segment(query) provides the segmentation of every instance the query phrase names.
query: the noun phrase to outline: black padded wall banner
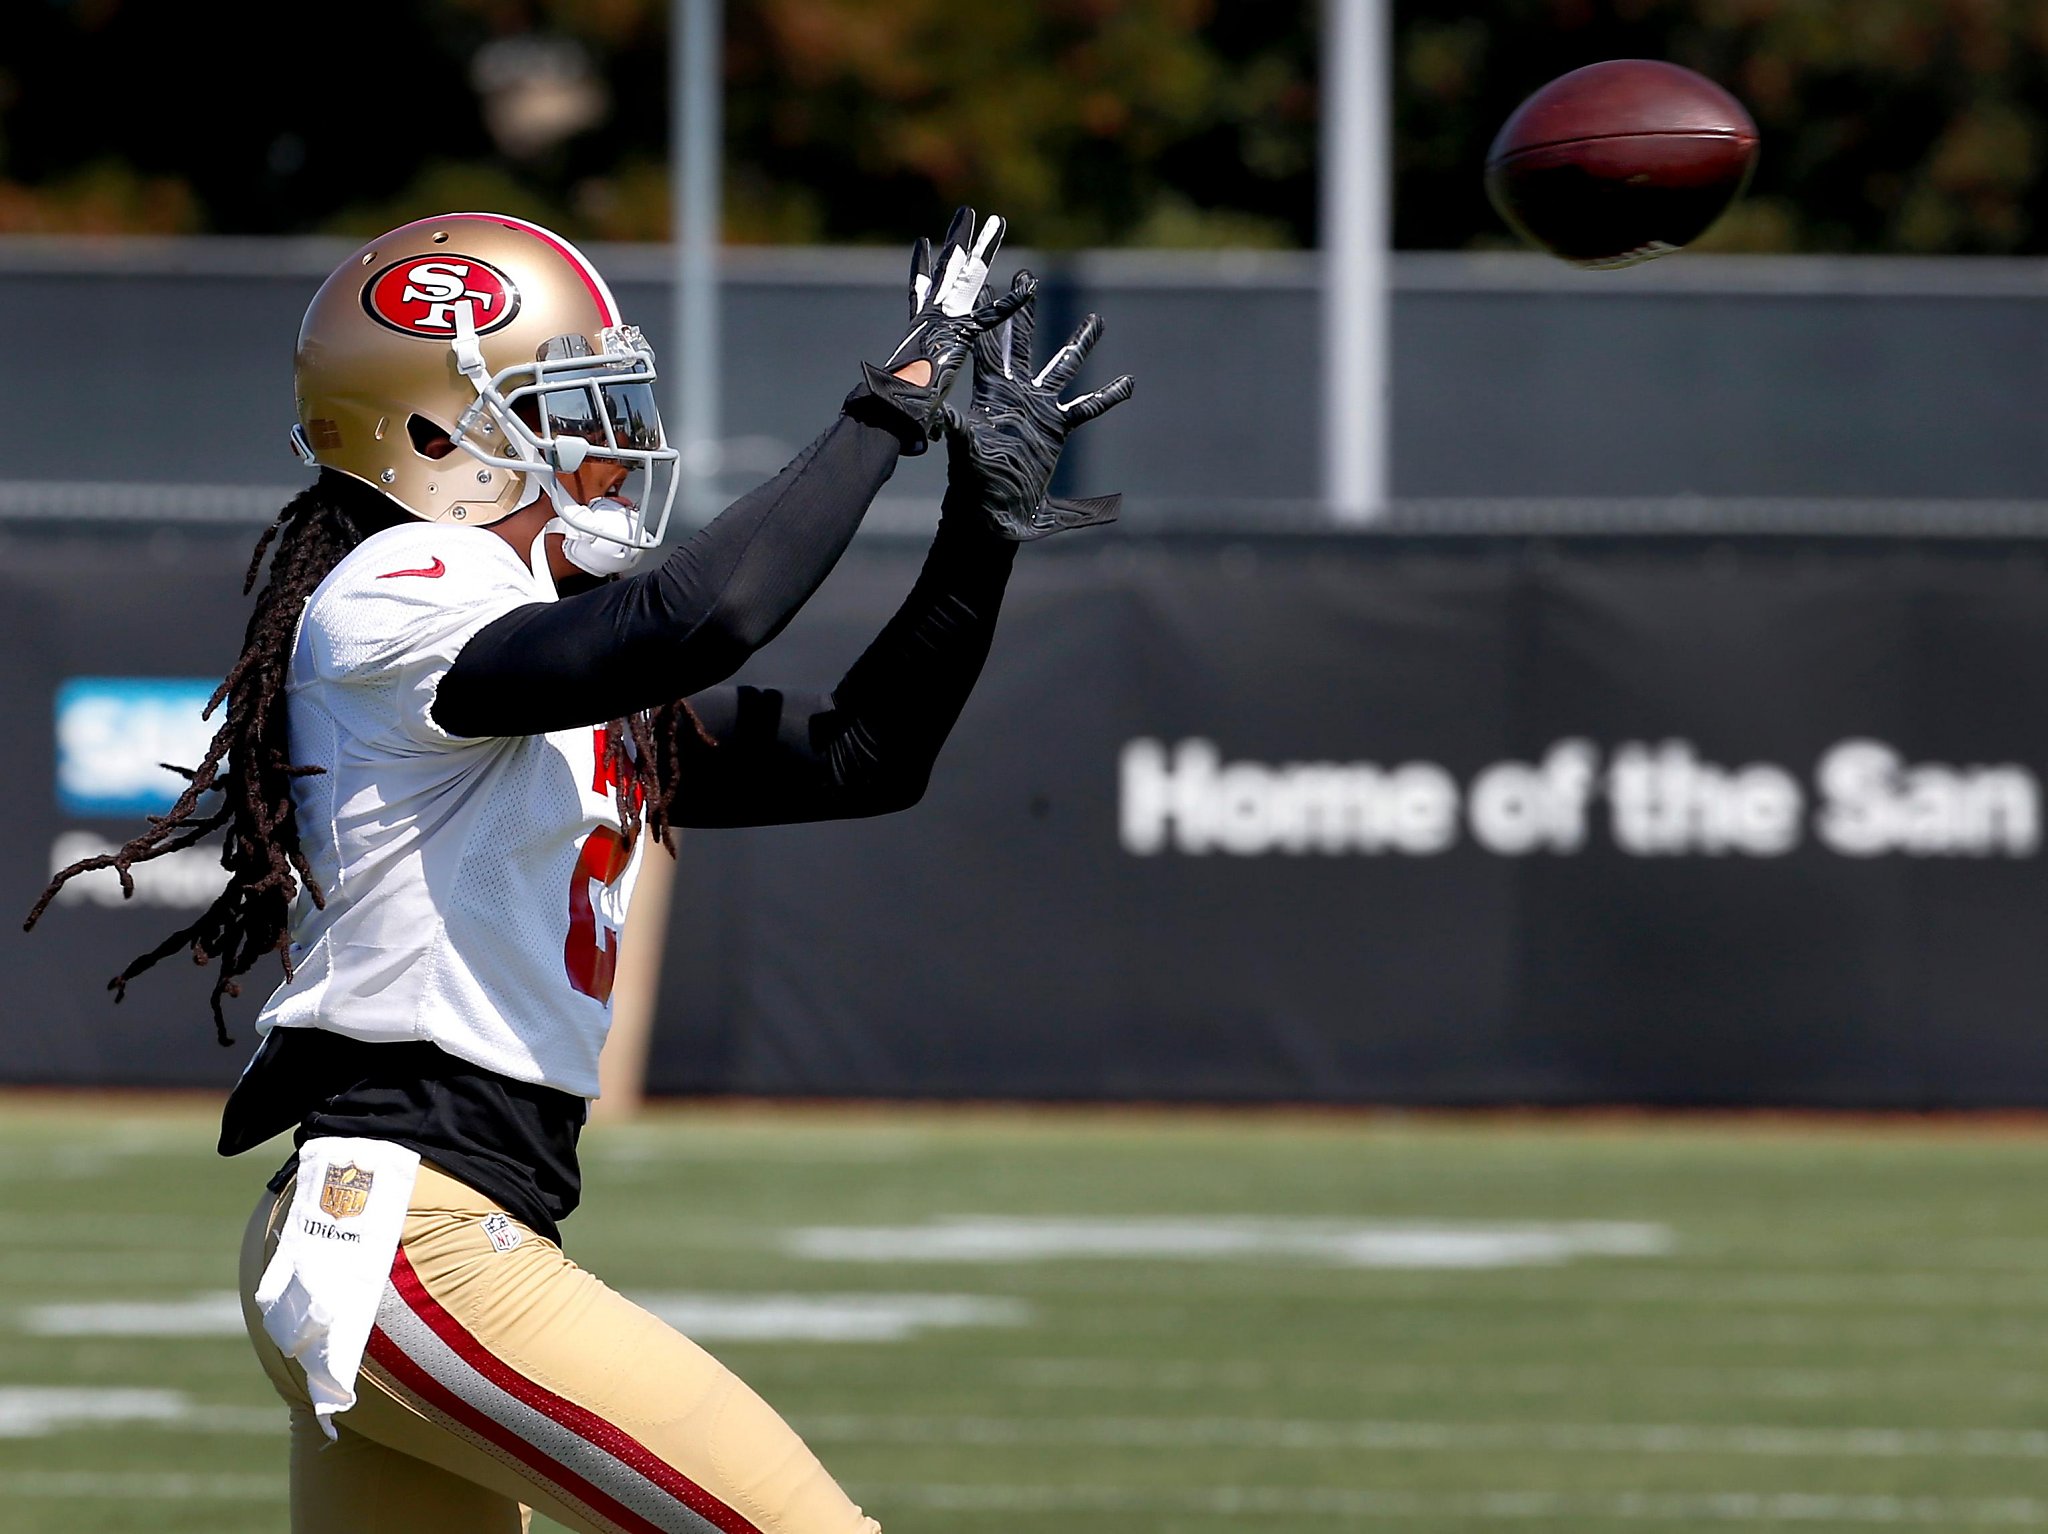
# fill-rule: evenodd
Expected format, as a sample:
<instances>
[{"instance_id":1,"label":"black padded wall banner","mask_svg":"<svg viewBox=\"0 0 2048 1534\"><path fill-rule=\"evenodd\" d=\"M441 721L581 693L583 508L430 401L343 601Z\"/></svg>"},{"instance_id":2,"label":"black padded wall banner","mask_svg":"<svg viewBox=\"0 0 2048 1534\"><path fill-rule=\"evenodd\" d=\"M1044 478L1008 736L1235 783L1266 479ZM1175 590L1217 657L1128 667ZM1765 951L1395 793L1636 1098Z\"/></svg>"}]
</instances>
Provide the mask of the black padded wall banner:
<instances>
[{"instance_id":1,"label":"black padded wall banner","mask_svg":"<svg viewBox=\"0 0 2048 1534\"><path fill-rule=\"evenodd\" d=\"M1430 1103L1648 1103L1945 1106L2048 1103L2048 868L2041 839L2048 760L2048 550L2032 543L1171 541L1078 538L1025 552L991 661L919 808L874 822L686 835L650 1083L667 1092ZM0 882L24 913L53 863L113 842L163 798L159 761L187 761L204 734L196 709L239 643L241 539L17 540L0 575L0 703L13 814L0 821ZM246 1058L253 1001L275 978L252 975L234 1051L211 1043L204 972L173 958L112 1007L104 979L203 903L219 870L197 852L148 874L125 905L106 875L0 946L0 1076L22 1083L223 1085ZM915 575L920 548L863 540L805 613L745 674L766 685L830 682L880 626Z\"/></svg>"},{"instance_id":2,"label":"black padded wall banner","mask_svg":"<svg viewBox=\"0 0 2048 1534\"><path fill-rule=\"evenodd\" d=\"M1025 561L988 671L918 810L873 824L699 835L689 844L654 1069L658 1088L766 1093L1442 1103L1749 1103L1913 1106L2048 1102L2048 885L2040 800L2048 763L2048 566L2035 547L1282 543L1141 545ZM910 583L913 559L858 558L754 674L763 682L835 676Z\"/></svg>"}]
</instances>

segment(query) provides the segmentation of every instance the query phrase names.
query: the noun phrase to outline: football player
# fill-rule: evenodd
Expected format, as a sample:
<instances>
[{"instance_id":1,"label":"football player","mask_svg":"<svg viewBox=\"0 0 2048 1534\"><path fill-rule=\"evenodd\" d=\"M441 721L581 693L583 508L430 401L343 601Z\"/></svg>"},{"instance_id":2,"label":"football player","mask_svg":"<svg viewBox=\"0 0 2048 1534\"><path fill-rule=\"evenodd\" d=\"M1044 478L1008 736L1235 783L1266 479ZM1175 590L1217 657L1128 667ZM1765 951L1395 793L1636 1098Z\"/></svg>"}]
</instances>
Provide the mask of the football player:
<instances>
[{"instance_id":1,"label":"football player","mask_svg":"<svg viewBox=\"0 0 2048 1534\"><path fill-rule=\"evenodd\" d=\"M262 1043L226 1104L219 1149L232 1156L291 1128L297 1151L261 1197L245 1236L241 1285L251 1339L290 1414L293 1528L303 1534L511 1534L535 1507L578 1531L865 1534L866 1520L778 1415L709 1355L569 1261L557 1232L580 1198L576 1142L597 1082L621 929L641 857L679 826L735 826L874 815L914 804L984 662L1018 542L1115 517L1117 500L1055 501L1046 491L1066 433L1130 395L1130 379L1060 400L1101 327L1093 317L1036 373L1029 366L1033 281L1024 273L998 298L985 283L1003 226L962 209L937 251L921 240L912 259L909 332L880 365L866 365L835 421L788 467L664 556L660 552L679 465L654 408L655 357L588 260L549 230L499 215L449 214L394 229L350 256L313 298L297 341L295 446L319 473L259 541L247 586L275 547L240 653L213 699L227 714L176 808L116 853L75 864L52 883L107 866L132 890L132 865L224 830L227 887L199 918L126 967L114 989L181 947L216 967L213 1013L264 954L280 953L286 978L261 1012ZM830 691L781 691L725 681L783 627L831 569L898 461L945 436L948 484L929 558L898 612ZM948 412L948 389L972 353L967 404Z\"/></svg>"}]
</instances>

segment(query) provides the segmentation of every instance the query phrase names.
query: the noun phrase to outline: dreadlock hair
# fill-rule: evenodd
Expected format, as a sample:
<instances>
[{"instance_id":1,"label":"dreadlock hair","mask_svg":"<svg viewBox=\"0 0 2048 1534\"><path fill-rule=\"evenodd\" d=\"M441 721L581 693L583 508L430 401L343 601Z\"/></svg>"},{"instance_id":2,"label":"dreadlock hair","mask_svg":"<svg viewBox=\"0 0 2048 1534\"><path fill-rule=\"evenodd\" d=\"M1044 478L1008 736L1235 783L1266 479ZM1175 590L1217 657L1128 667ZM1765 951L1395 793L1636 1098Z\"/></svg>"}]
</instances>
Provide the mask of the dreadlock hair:
<instances>
[{"instance_id":1,"label":"dreadlock hair","mask_svg":"<svg viewBox=\"0 0 2048 1534\"><path fill-rule=\"evenodd\" d=\"M240 980L265 954L278 953L287 981L293 973L288 949L291 910L302 885L316 909L326 900L301 847L291 792L293 780L324 770L291 762L285 689L292 648L305 602L341 559L372 533L404 523L409 515L372 488L331 469L322 469L314 483L291 500L256 542L242 588L247 596L274 544L268 579L256 597L240 653L205 707L203 718L227 707L202 761L191 769L163 763L187 781L176 803L118 850L78 860L53 876L23 925L32 928L66 883L82 874L112 867L126 899L135 893L133 866L191 847L225 827L221 864L230 874L225 888L197 918L133 960L108 983L119 1002L129 982L183 947L200 966L218 962L210 999L217 1041L230 1046L223 1001L241 994ZM704 732L686 703L678 702L607 724L603 756L628 844L644 829L674 853L669 811L677 779L683 720Z\"/></svg>"}]
</instances>

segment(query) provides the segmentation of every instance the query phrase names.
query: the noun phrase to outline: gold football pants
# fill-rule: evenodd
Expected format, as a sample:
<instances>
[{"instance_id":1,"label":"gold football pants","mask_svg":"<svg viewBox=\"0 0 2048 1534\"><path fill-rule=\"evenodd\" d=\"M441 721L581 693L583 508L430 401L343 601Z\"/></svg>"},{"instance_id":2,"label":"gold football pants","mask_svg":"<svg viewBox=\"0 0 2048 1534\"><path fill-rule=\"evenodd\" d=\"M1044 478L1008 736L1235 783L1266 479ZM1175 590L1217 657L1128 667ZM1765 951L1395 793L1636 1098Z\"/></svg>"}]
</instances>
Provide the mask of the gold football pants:
<instances>
[{"instance_id":1,"label":"gold football pants","mask_svg":"<svg viewBox=\"0 0 2048 1534\"><path fill-rule=\"evenodd\" d=\"M243 1242L240 1286L248 1331L270 1380L290 1408L293 1534L521 1534L532 1508L582 1534L878 1534L782 1418L709 1354L575 1265L556 1246L514 1221L518 1245L499 1251L483 1222L502 1210L468 1186L423 1163L400 1245L359 1375L357 1404L334 1419L339 1442L328 1441L311 1408L303 1374L265 1335L251 1298L292 1200L292 1189L260 1199Z\"/></svg>"}]
</instances>

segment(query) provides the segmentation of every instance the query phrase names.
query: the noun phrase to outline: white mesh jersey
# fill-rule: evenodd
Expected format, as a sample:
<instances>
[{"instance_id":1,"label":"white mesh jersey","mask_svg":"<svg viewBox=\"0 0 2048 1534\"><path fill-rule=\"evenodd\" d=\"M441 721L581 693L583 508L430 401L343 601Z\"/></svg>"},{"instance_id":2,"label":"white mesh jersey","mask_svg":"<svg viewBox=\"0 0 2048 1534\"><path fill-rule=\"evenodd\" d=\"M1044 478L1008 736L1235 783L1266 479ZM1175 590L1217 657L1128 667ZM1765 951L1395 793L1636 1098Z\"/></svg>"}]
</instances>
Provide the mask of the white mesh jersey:
<instances>
[{"instance_id":1,"label":"white mesh jersey","mask_svg":"<svg viewBox=\"0 0 2048 1534\"><path fill-rule=\"evenodd\" d=\"M445 732L431 716L438 685L465 642L496 617L554 595L502 539L478 530L417 522L376 533L344 557L306 604L287 677L291 760L324 771L294 780L293 798L302 845L327 902L318 910L302 890L291 927L293 975L266 1004L258 1027L317 1027L363 1041L427 1040L456 1057L509 1077L595 1098L619 941L642 849L624 844L596 727L523 737L460 738Z\"/></svg>"}]
</instances>

